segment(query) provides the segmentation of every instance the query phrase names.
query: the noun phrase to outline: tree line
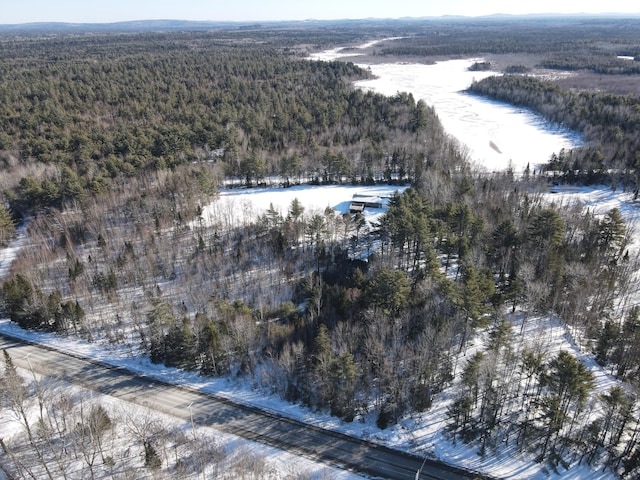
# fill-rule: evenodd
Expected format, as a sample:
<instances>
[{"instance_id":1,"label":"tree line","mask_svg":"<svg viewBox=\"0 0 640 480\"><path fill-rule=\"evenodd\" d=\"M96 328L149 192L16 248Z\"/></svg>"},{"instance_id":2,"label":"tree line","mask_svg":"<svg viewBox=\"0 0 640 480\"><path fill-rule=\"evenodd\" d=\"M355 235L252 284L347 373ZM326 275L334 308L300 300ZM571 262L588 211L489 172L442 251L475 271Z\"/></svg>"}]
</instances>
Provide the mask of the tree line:
<instances>
[{"instance_id":1,"label":"tree line","mask_svg":"<svg viewBox=\"0 0 640 480\"><path fill-rule=\"evenodd\" d=\"M554 153L545 168L557 172L566 182L585 182L591 184L605 182L624 185L634 190L638 190L638 152L640 147L636 133L640 123L638 112L639 98L632 95L623 96L598 92L565 90L555 84L524 75L505 75L487 78L473 83L469 88L470 92L531 109L553 122L579 132L585 139L586 147Z\"/></svg>"},{"instance_id":2,"label":"tree line","mask_svg":"<svg viewBox=\"0 0 640 480\"><path fill-rule=\"evenodd\" d=\"M522 18L503 19L480 18L461 21L444 19L416 24L411 35L406 35L373 47L376 56L406 56L425 59L456 56L470 58L486 55L516 54L524 61L528 55L534 56L540 66L563 70L586 69L606 74L637 73L637 62L619 59L618 55L638 57L640 50L637 40L640 22L632 18L557 18L551 17L545 18Z\"/></svg>"}]
</instances>

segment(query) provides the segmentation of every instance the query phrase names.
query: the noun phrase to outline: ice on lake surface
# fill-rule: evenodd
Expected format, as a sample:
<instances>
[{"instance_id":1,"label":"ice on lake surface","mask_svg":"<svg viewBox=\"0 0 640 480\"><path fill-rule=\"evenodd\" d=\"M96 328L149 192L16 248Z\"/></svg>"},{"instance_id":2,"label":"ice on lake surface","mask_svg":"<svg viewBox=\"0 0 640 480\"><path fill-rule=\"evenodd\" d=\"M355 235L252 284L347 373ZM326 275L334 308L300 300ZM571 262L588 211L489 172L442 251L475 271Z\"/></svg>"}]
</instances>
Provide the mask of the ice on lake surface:
<instances>
[{"instance_id":1,"label":"ice on lake surface","mask_svg":"<svg viewBox=\"0 0 640 480\"><path fill-rule=\"evenodd\" d=\"M434 108L446 131L466 146L472 162L491 171L505 171L511 166L516 174L522 172L528 164L531 169L548 161L553 153L580 145L581 140L578 134L547 122L541 117L528 110L497 102L464 92L472 82L496 74L492 72L469 71L470 65L483 59L459 59L438 62L432 65L403 63L359 65L369 69L375 75L375 79L356 82L357 86L386 95L394 95L399 92L412 93L416 101L421 99ZM340 56L339 48L323 54L316 54L312 58L332 60ZM344 53L358 62L353 50Z\"/></svg>"},{"instance_id":2,"label":"ice on lake surface","mask_svg":"<svg viewBox=\"0 0 640 480\"><path fill-rule=\"evenodd\" d=\"M369 66L378 79L361 81L356 85L387 95L393 95L400 91L411 92L416 99L424 99L427 104L433 106L446 131L468 147L471 161L491 171L504 171L511 165L515 173L523 172L528 163L531 168L548 161L552 153L558 152L563 148L571 148L580 144L579 136L575 133L549 123L530 111L490 100L464 92L472 82L496 74L491 72L474 72L467 70L477 59L441 61L433 65L403 64L386 64Z\"/></svg>"},{"instance_id":3,"label":"ice on lake surface","mask_svg":"<svg viewBox=\"0 0 640 480\"><path fill-rule=\"evenodd\" d=\"M490 171L504 171L511 167L516 174L522 173L528 164L533 171L535 166L547 162L552 154L564 148L571 148L580 144L580 137L575 133L551 124L530 111L469 94L464 92L472 82L496 74L492 72L473 72L468 69L473 63L483 59L459 59L439 62L432 65L403 63L362 65L376 75L375 79L356 82L356 86L390 96L402 92L410 92L416 100L422 99L429 105L433 106L446 131L460 141L466 148L471 162ZM293 198L298 198L306 208L322 210L328 206L344 214L353 193L369 193L370 187L335 187L329 188L298 187L291 189L281 189L224 191L221 200L208 207L203 216L203 220L211 221L213 217L220 218L224 211L235 213L239 220L250 221L266 211L270 204L284 216ZM358 61L358 48L366 48L376 42L370 42L360 47L345 50L338 48L311 55L312 59L329 61L344 57ZM368 211L369 221L374 223L381 212Z\"/></svg>"}]
</instances>

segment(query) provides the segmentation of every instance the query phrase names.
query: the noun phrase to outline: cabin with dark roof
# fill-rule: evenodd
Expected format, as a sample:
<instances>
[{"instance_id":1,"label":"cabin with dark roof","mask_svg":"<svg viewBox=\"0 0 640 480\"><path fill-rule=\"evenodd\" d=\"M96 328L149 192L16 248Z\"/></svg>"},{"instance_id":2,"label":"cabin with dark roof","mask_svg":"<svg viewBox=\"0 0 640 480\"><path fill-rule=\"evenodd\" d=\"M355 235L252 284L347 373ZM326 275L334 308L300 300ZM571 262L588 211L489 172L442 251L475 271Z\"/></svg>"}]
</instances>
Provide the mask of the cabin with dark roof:
<instances>
[{"instance_id":1,"label":"cabin with dark roof","mask_svg":"<svg viewBox=\"0 0 640 480\"><path fill-rule=\"evenodd\" d=\"M353 201L350 203L349 212L352 214L358 213L362 213L364 211L365 205L363 202L357 202Z\"/></svg>"},{"instance_id":2,"label":"cabin with dark roof","mask_svg":"<svg viewBox=\"0 0 640 480\"><path fill-rule=\"evenodd\" d=\"M363 195L359 194L355 194L352 199L349 209L350 213L354 214L363 212L365 208L379 209L383 207L383 200L379 197Z\"/></svg>"}]
</instances>

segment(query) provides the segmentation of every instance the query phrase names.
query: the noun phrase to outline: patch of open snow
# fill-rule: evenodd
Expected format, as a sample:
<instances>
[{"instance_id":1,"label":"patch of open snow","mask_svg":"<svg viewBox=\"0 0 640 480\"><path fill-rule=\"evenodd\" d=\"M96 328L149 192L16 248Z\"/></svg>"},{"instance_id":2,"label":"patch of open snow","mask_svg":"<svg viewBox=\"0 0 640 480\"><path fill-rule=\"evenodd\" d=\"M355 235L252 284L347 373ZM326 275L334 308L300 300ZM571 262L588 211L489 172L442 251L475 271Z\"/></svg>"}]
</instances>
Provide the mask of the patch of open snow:
<instances>
[{"instance_id":1,"label":"patch of open snow","mask_svg":"<svg viewBox=\"0 0 640 480\"><path fill-rule=\"evenodd\" d=\"M634 230L640 219L640 200L636 199L633 193L621 191L614 191L610 187L602 186L558 186L553 189L553 192L546 196L547 200L558 205L567 205L578 204L583 206L591 213L597 216L603 216L609 211L614 208L618 208L630 228ZM637 235L632 235L632 239L636 245L640 239Z\"/></svg>"},{"instance_id":2,"label":"patch of open snow","mask_svg":"<svg viewBox=\"0 0 640 480\"><path fill-rule=\"evenodd\" d=\"M363 50L371 47L378 43L388 40L395 40L403 37L391 37L378 40L373 40L363 44L351 47L338 47L333 49L312 53L308 56L313 60L332 61L341 58L362 56L366 53L351 50Z\"/></svg>"},{"instance_id":3,"label":"patch of open snow","mask_svg":"<svg viewBox=\"0 0 640 480\"><path fill-rule=\"evenodd\" d=\"M11 264L16 258L23 246L26 238L25 233L26 223L18 227L17 236L6 248L0 249L0 279L4 278L8 275Z\"/></svg>"},{"instance_id":4,"label":"patch of open snow","mask_svg":"<svg viewBox=\"0 0 640 480\"><path fill-rule=\"evenodd\" d=\"M267 211L271 206L285 218L292 202L296 198L305 208L305 215L316 213L322 213L328 207L341 214L348 213L350 204L355 195L375 196L388 199L397 191L401 193L409 186L387 185L359 186L343 185L327 185L321 186L302 185L284 188L235 188L222 190L219 199L204 207L201 217L205 224L214 224L221 221L237 225L252 222ZM387 208L385 204L382 208L365 208L363 214L369 223L375 223Z\"/></svg>"}]
</instances>

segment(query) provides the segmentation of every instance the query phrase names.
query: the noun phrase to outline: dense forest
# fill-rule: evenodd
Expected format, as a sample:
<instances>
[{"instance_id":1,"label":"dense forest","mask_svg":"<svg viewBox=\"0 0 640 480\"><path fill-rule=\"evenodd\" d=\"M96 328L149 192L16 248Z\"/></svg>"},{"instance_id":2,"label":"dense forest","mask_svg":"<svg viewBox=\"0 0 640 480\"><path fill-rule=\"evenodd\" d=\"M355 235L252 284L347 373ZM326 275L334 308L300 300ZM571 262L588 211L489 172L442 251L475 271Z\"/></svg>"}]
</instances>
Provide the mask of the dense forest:
<instances>
[{"instance_id":1,"label":"dense forest","mask_svg":"<svg viewBox=\"0 0 640 480\"><path fill-rule=\"evenodd\" d=\"M489 174L474 171L456 141L445 134L433 109L405 92L388 97L354 89L350 83L369 74L348 62L313 62L299 57L303 44L317 37L292 34L258 31L52 37L13 36L0 39L0 243L6 244L24 220L29 249L15 260L1 291L5 314L20 326L128 349L155 362L208 375L244 377L282 397L351 421L373 414L380 429L388 428L408 414L427 411L445 388L455 397L448 412L449 437L476 445L483 456L506 444L559 470L584 461L632 479L640 470L640 424L635 395L640 364L640 310L620 307L632 293L637 260L629 251L630 231L617 208L599 217L577 206L557 205L547 199L549 179L542 175ZM554 156L550 166L568 181L611 178L635 188L637 105L635 98L590 92L573 92L529 77L506 76L475 83L472 90L534 109L585 134L587 148ZM247 220L220 209L206 220L201 213L228 181L250 188L275 180L282 185L390 182L412 186L394 197L378 224L368 226L359 215L311 211L295 200L284 213L272 208ZM592 373L568 351L549 356L543 339L525 335L535 324L554 321L566 324L575 342L610 370L622 386L596 393ZM532 26L491 37L491 47L473 40L486 34L483 25L429 55L476 55L510 38L522 38L509 52L532 53ZM375 55L425 55L426 29L457 29L461 25L429 24L401 50L385 47ZM565 36L547 45L551 52L568 51ZM17 476L21 459L13 460Z\"/></svg>"},{"instance_id":2,"label":"dense forest","mask_svg":"<svg viewBox=\"0 0 640 480\"><path fill-rule=\"evenodd\" d=\"M617 58L621 56L637 57L640 53L637 40L640 29L637 19L592 17L566 18L485 18L457 20L453 19L422 23L414 26L413 35L396 39L373 47L375 55L386 57L400 56L425 59L460 57L470 58L503 54L509 55L509 59L527 63L532 56L536 59L538 66L566 70L590 69L602 73L615 74L638 73L638 64Z\"/></svg>"},{"instance_id":3,"label":"dense forest","mask_svg":"<svg viewBox=\"0 0 640 480\"><path fill-rule=\"evenodd\" d=\"M69 40L68 51L78 50L79 58L45 60L30 68L31 59L7 61L2 88L2 135L0 144L6 166L24 170L25 158L30 164L50 166L52 171L36 176L19 174L19 184L4 186L14 193L9 201L13 213L19 214L72 201L108 190L116 177L138 178L146 172L170 169L199 160L210 160L216 151L223 154L224 174L244 177L249 185L269 174L297 176L303 173L365 177L373 166L380 171L381 151L390 130L413 131L412 120L422 114L408 97L383 100L349 89L345 80L365 74L352 65L337 62L330 65L288 59L283 54L255 46L220 45L205 38L168 44L165 49L138 52L142 45L153 45L154 38L141 38L136 46L126 37L110 51L112 56L98 60L84 57L86 45L80 40ZM349 148L362 150L361 141L366 145L366 157L354 168L342 159Z\"/></svg>"}]
</instances>

